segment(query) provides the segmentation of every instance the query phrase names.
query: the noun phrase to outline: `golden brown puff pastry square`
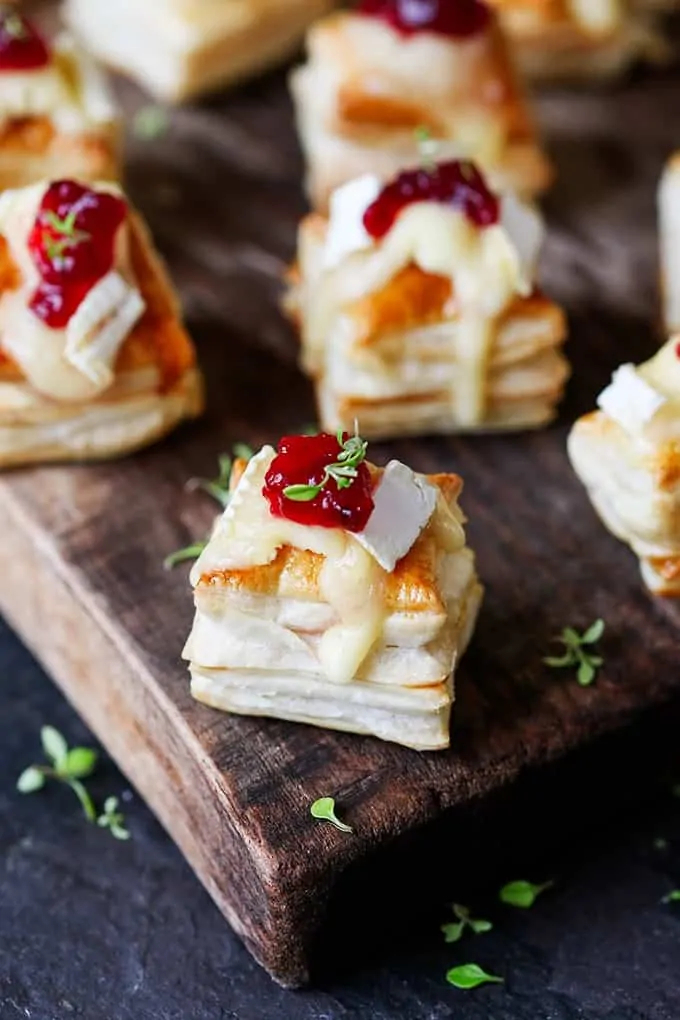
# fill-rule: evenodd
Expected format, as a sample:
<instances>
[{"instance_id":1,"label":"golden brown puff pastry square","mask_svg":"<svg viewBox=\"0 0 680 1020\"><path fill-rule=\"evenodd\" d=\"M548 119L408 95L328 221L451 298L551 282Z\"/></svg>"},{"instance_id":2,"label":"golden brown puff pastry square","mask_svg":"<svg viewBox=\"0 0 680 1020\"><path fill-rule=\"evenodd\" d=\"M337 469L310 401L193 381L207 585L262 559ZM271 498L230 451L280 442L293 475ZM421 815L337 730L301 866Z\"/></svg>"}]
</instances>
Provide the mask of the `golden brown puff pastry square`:
<instances>
[{"instance_id":1,"label":"golden brown puff pastry square","mask_svg":"<svg viewBox=\"0 0 680 1020\"><path fill-rule=\"evenodd\" d=\"M313 206L324 212L334 188L368 171L386 179L419 159L419 137L425 129L436 144L437 158L464 157L475 159L498 187L531 196L545 189L552 177L551 167L541 148L526 97L515 72L504 37L494 17L480 33L460 39L424 31L405 37L381 19L350 12L337 12L312 26L308 34L308 62L292 73L291 84L300 135L307 162L307 187Z\"/></svg>"},{"instance_id":2,"label":"golden brown puff pastry square","mask_svg":"<svg viewBox=\"0 0 680 1020\"><path fill-rule=\"evenodd\" d=\"M561 350L567 332L564 312L535 288L535 273L542 228L538 213L509 196L500 199L500 220L490 228L476 228L457 209L421 201L405 208L383 240L361 239L361 210L373 179L364 177L337 192L329 219L315 213L303 220L299 231L298 260L285 306L300 331L302 366L315 382L320 421L325 429L352 428L355 418L368 438L421 434L535 428L552 420L570 370Z\"/></svg>"},{"instance_id":3,"label":"golden brown puff pastry square","mask_svg":"<svg viewBox=\"0 0 680 1020\"><path fill-rule=\"evenodd\" d=\"M511 42L520 68L530 78L536 80L556 80L606 78L620 74L638 59L660 60L666 55L666 47L649 16L649 5L621 0L489 0L499 13L503 25Z\"/></svg>"},{"instance_id":4,"label":"golden brown puff pastry square","mask_svg":"<svg viewBox=\"0 0 680 1020\"><path fill-rule=\"evenodd\" d=\"M14 36L14 63L4 67L0 59L0 189L21 187L44 180L72 177L85 181L112 180L118 178L120 127L117 111L103 76L90 57L65 32L49 43L22 15L0 7L0 23L6 22Z\"/></svg>"},{"instance_id":5,"label":"golden brown puff pastry square","mask_svg":"<svg viewBox=\"0 0 680 1020\"><path fill-rule=\"evenodd\" d=\"M614 535L629 545L639 558L644 581L653 592L662 595L680 595L680 342L675 336L651 360L640 366L623 365L615 372L612 383L598 398L600 409L578 420L570 434L568 447L571 461L603 523Z\"/></svg>"},{"instance_id":6,"label":"golden brown puff pastry square","mask_svg":"<svg viewBox=\"0 0 680 1020\"><path fill-rule=\"evenodd\" d=\"M420 750L436 750L449 745L449 723L454 694L452 674L471 637L482 597L472 552L467 548L459 504L460 478L452 475L421 476L394 460L383 471L369 465L373 506L361 532L349 531L340 526L309 525L274 515L264 492L270 469L282 460L273 447L264 447L245 467L238 467L230 505L217 523L209 543L191 573L197 614L183 654L190 666L192 695L209 706L230 712L273 717L374 736ZM319 437L300 437L299 441L313 446Z\"/></svg>"},{"instance_id":7,"label":"golden brown puff pastry square","mask_svg":"<svg viewBox=\"0 0 680 1020\"><path fill-rule=\"evenodd\" d=\"M182 325L177 299L145 225L124 200L119 188L112 184L85 185L67 180L4 192L0 199L0 467L33 462L79 460L120 456L159 439L184 419L194 417L203 409L202 383L191 341ZM88 265L112 244L111 263L102 262L93 276L60 288L49 275L49 266L65 254L80 260L79 246L84 246L82 265ZM99 221L81 218L100 196L121 204L112 206L123 216L112 235L99 236ZM47 310L54 301L65 304L66 312L57 320ZM48 204L53 195L65 196L61 204ZM69 218L69 200L75 213Z\"/></svg>"},{"instance_id":8,"label":"golden brown puff pastry square","mask_svg":"<svg viewBox=\"0 0 680 1020\"><path fill-rule=\"evenodd\" d=\"M181 102L255 75L284 60L294 53L307 27L314 19L330 10L334 0L141 0L66 0L65 17L72 30L101 61L134 79L160 99L171 102Z\"/></svg>"}]
</instances>

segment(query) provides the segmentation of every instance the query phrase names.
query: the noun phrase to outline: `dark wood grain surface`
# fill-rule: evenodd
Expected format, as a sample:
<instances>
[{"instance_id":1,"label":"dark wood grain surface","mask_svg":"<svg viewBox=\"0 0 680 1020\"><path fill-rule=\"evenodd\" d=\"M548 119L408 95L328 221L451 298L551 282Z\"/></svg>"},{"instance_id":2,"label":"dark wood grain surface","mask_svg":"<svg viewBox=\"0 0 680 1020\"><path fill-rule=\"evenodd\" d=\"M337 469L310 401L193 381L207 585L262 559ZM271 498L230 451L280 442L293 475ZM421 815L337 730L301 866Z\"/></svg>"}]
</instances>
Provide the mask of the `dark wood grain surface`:
<instances>
[{"instance_id":1,"label":"dark wood grain surface","mask_svg":"<svg viewBox=\"0 0 680 1020\"><path fill-rule=\"evenodd\" d=\"M217 455L239 439L257 445L313 421L312 389L298 371L295 338L278 311L282 273L294 250L296 224L305 206L300 188L301 168L283 76L270 77L233 95L173 112L169 132L151 142L128 138L128 186L169 263L208 379L209 409L205 418L157 447L119 464L20 471L0 479L1 609L32 647L153 808L256 957L280 982L297 985L308 978L309 955L331 891L347 868L448 810L492 791L520 773L628 720L634 712L679 691L677 603L654 600L643 590L634 557L603 531L567 463L564 440L570 421L589 408L615 365L649 355L657 344L655 187L665 159L680 137L677 108L678 76L669 71L643 74L619 88L595 93L554 93L539 100L541 119L558 168L559 180L545 207L550 229L542 279L548 292L567 306L572 326L567 352L576 371L558 424L542 433L495 438L436 439L385 444L372 449L377 461L395 455L420 470L455 470L466 480L463 503L487 596L475 638L460 670L450 753L421 754L368 739L271 721L231 718L192 702L180 653L193 614L186 570L163 571L163 556L207 531L215 510L209 500L184 488L187 477L213 473ZM605 666L595 687L584 690L567 674L551 672L541 665L552 635L566 625L585 626L599 615L606 619ZM311 820L308 806L317 796L333 794L356 832L351 838ZM128 112L144 101L133 87L121 83L120 93Z\"/></svg>"}]
</instances>

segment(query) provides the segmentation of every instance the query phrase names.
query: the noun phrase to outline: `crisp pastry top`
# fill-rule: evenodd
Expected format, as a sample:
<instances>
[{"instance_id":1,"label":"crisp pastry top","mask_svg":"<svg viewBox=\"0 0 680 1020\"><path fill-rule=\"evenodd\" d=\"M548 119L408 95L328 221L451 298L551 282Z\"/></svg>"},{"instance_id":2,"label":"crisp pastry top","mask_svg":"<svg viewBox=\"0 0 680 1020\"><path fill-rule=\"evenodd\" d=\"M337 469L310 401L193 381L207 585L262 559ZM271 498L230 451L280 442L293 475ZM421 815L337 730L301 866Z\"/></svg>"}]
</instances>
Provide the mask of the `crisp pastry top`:
<instances>
[{"instance_id":1,"label":"crisp pastry top","mask_svg":"<svg viewBox=\"0 0 680 1020\"><path fill-rule=\"evenodd\" d=\"M84 185L68 179L4 192L0 197L0 380L25 384L36 397L65 403L93 400L112 386L117 372L151 365L161 373L160 386L170 386L194 360L188 339L178 325L176 308L156 277L144 228L130 209L119 188L114 184Z\"/></svg>"},{"instance_id":2,"label":"crisp pastry top","mask_svg":"<svg viewBox=\"0 0 680 1020\"><path fill-rule=\"evenodd\" d=\"M427 611L445 619L446 613L438 587L436 555L459 552L465 548L464 519L456 501L462 484L456 476L421 477L396 460L382 471L366 463L366 443L357 435L286 436L276 449L266 445L236 477L232 498L191 574L198 604L231 593L266 596L281 593L301 602L322 602L333 608L332 622L320 638L319 661L328 678L336 682L350 681L380 636L387 616L395 611L416 614Z\"/></svg>"},{"instance_id":3,"label":"crisp pastry top","mask_svg":"<svg viewBox=\"0 0 680 1020\"><path fill-rule=\"evenodd\" d=\"M437 136L455 140L482 158L494 161L508 140L525 140L535 136L524 98L496 18L490 8L480 0L366 0L357 11L338 12L312 26L307 42L318 79L315 93L327 105L335 132L369 137L375 131L410 132L424 125Z\"/></svg>"},{"instance_id":4,"label":"crisp pastry top","mask_svg":"<svg viewBox=\"0 0 680 1020\"><path fill-rule=\"evenodd\" d=\"M112 124L116 118L116 110L98 71L90 59L67 34L61 34L51 46L27 19L14 9L0 6L0 126L6 129L12 121L28 118L42 118L63 133L78 133Z\"/></svg>"},{"instance_id":5,"label":"crisp pastry top","mask_svg":"<svg viewBox=\"0 0 680 1020\"><path fill-rule=\"evenodd\" d=\"M140 24L144 25L146 29L153 28L159 37L164 39L179 51L189 50L204 40L231 31L239 31L246 25L257 22L280 9L288 0L143 0L143 4L135 0L115 0L116 7L121 9L121 15L133 10Z\"/></svg>"},{"instance_id":6,"label":"crisp pastry top","mask_svg":"<svg viewBox=\"0 0 680 1020\"><path fill-rule=\"evenodd\" d=\"M598 404L601 410L621 428L635 442L645 446L657 446L680 441L680 340L677 336L670 339L653 358L637 367L626 363L616 370L611 383L598 397Z\"/></svg>"},{"instance_id":7,"label":"crisp pastry top","mask_svg":"<svg viewBox=\"0 0 680 1020\"><path fill-rule=\"evenodd\" d=\"M490 0L494 7L500 11L513 32L521 36L541 33L551 28L571 24L575 25L585 33L595 35L606 35L617 31L623 23L624 15L621 0Z\"/></svg>"}]
</instances>

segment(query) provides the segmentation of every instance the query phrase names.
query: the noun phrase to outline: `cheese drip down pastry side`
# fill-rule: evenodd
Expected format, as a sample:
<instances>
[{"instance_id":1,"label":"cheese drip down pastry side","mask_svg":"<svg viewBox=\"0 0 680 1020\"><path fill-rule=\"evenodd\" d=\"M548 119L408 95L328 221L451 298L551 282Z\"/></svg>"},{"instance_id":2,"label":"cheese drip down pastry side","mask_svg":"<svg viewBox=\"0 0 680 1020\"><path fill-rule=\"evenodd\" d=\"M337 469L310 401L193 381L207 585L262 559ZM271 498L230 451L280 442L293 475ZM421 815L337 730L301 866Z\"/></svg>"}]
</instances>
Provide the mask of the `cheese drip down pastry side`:
<instances>
[{"instance_id":1,"label":"cheese drip down pastry side","mask_svg":"<svg viewBox=\"0 0 680 1020\"><path fill-rule=\"evenodd\" d=\"M102 75L89 56L64 32L50 44L20 12L6 5L0 5L0 189L23 187L43 180L69 177L89 181L117 179L119 167L120 124L115 105Z\"/></svg>"},{"instance_id":2,"label":"cheese drip down pastry side","mask_svg":"<svg viewBox=\"0 0 680 1020\"><path fill-rule=\"evenodd\" d=\"M76 460L120 456L158 439L185 418L195 417L203 409L202 384L191 341L182 326L178 303L143 222L126 201L119 187L108 182L92 186L67 179L5 191L0 197L0 467L32 462Z\"/></svg>"},{"instance_id":3,"label":"cheese drip down pastry side","mask_svg":"<svg viewBox=\"0 0 680 1020\"><path fill-rule=\"evenodd\" d=\"M349 429L357 418L366 437L537 428L552 420L570 370L561 350L567 330L562 310L537 290L534 277L544 229L538 212L510 195L501 197L492 192L474 164L454 161L404 172L385 186L369 174L335 191L329 218L314 213L301 222L297 260L285 306L300 330L302 367L314 380L320 419L326 430Z\"/></svg>"},{"instance_id":4,"label":"cheese drip down pastry side","mask_svg":"<svg viewBox=\"0 0 680 1020\"><path fill-rule=\"evenodd\" d=\"M133 79L160 99L170 102L182 102L260 73L293 55L308 25L315 19L331 9L335 0L141 0L65 0L64 17L74 33L97 58Z\"/></svg>"},{"instance_id":5,"label":"cheese drip down pastry side","mask_svg":"<svg viewBox=\"0 0 680 1020\"><path fill-rule=\"evenodd\" d=\"M249 461L235 464L231 500L192 572L196 615L183 655L189 662L192 695L211 707L234 713L277 718L373 736L422 751L448 748L455 668L471 637L482 598L473 554L465 544L464 519L457 500L463 484L456 475L421 476L396 460L379 470L365 460L366 444L357 434L285 437L276 449L266 446Z\"/></svg>"},{"instance_id":6,"label":"cheese drip down pastry side","mask_svg":"<svg viewBox=\"0 0 680 1020\"><path fill-rule=\"evenodd\" d=\"M638 557L644 582L657 595L680 596L680 336L669 340L651 360L639 366L623 365L614 374L612 382L598 397L599 409L577 421L569 437L568 448L573 467L586 488L596 511L609 531L630 546Z\"/></svg>"},{"instance_id":7,"label":"cheese drip down pastry side","mask_svg":"<svg viewBox=\"0 0 680 1020\"><path fill-rule=\"evenodd\" d=\"M607 79L620 75L639 60L658 62L668 59L670 51L657 24L658 5L653 9L652 0L489 0L496 9L513 48L514 54L521 70L528 78L538 81Z\"/></svg>"},{"instance_id":8,"label":"cheese drip down pastry side","mask_svg":"<svg viewBox=\"0 0 680 1020\"><path fill-rule=\"evenodd\" d=\"M308 192L313 206L324 213L333 190L366 172L387 179L420 159L419 140L426 134L439 159L473 158L497 187L531 196L545 189L552 179L552 169L541 147L526 96L513 65L505 39L494 12L481 0L363 0L357 10L336 12L313 25L307 36L308 61L290 76L299 132L306 159Z\"/></svg>"}]
</instances>

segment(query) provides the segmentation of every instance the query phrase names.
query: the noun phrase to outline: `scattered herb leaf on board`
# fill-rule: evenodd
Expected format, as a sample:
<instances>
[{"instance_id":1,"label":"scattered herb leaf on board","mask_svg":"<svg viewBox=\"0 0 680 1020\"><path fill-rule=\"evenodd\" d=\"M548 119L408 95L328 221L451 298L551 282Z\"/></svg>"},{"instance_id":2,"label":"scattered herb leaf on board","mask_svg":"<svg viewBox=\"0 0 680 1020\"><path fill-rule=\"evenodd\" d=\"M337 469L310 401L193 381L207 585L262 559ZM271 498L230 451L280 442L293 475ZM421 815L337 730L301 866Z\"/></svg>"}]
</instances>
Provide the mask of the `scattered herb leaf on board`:
<instances>
[{"instance_id":1,"label":"scattered herb leaf on board","mask_svg":"<svg viewBox=\"0 0 680 1020\"><path fill-rule=\"evenodd\" d=\"M540 884L534 884L525 880L517 880L506 884L500 889L499 896L500 900L507 905L523 909L527 909L533 906L536 900L542 893L550 888L555 884L551 881Z\"/></svg>"},{"instance_id":2,"label":"scattered herb leaf on board","mask_svg":"<svg viewBox=\"0 0 680 1020\"><path fill-rule=\"evenodd\" d=\"M444 935L445 942L452 943L458 942L468 927L474 934L481 934L492 930L493 925L489 920L472 918L469 909L460 904L453 903L452 910L457 920L454 922L446 923L441 926L441 930Z\"/></svg>"},{"instance_id":3,"label":"scattered herb leaf on board","mask_svg":"<svg viewBox=\"0 0 680 1020\"><path fill-rule=\"evenodd\" d=\"M448 971L446 975L447 982L458 989L466 990L473 989L481 985L490 983L497 984L504 984L504 978L490 974L485 971L478 965L474 963L468 963L453 968Z\"/></svg>"},{"instance_id":4,"label":"scattered herb leaf on board","mask_svg":"<svg viewBox=\"0 0 680 1020\"><path fill-rule=\"evenodd\" d=\"M577 672L577 681L582 686L590 686L596 678L598 672L604 661L602 657L594 653L592 648L601 638L604 632L605 624L603 620L598 619L581 634L571 627L564 628L560 636L554 639L562 643L565 647L565 653L560 656L550 656L543 659L544 663L552 668L575 668Z\"/></svg>"},{"instance_id":5,"label":"scattered herb leaf on board","mask_svg":"<svg viewBox=\"0 0 680 1020\"><path fill-rule=\"evenodd\" d=\"M680 889L675 889L670 892L663 897L662 902L665 904L680 902Z\"/></svg>"},{"instance_id":6,"label":"scattered herb leaf on board","mask_svg":"<svg viewBox=\"0 0 680 1020\"><path fill-rule=\"evenodd\" d=\"M104 827L109 829L114 838L121 840L129 840L130 834L125 825L125 821L123 813L118 810L118 806L119 802L117 797L113 796L107 798L104 804L103 811L97 819L97 823L100 827Z\"/></svg>"},{"instance_id":7,"label":"scattered herb leaf on board","mask_svg":"<svg viewBox=\"0 0 680 1020\"><path fill-rule=\"evenodd\" d=\"M313 802L310 807L310 812L313 818L329 822L341 831L348 833L353 833L353 828L338 819L335 810L335 800L331 797L323 797Z\"/></svg>"},{"instance_id":8,"label":"scattered herb leaf on board","mask_svg":"<svg viewBox=\"0 0 680 1020\"><path fill-rule=\"evenodd\" d=\"M67 742L61 733L52 726L44 726L41 730L41 741L43 751L50 765L34 764L25 769L18 778L16 786L18 791L23 794L31 794L44 788L46 782L51 780L63 783L71 789L78 800L87 820L108 826L117 838L130 838L123 825L124 819L122 813L115 817L116 833L112 823L100 821L103 816L98 816L93 799L82 781L91 775L97 764L97 752L93 749L79 746L69 749ZM114 800L117 808L117 798L108 798L103 809L107 815L107 805L111 805ZM125 837L119 834L124 831Z\"/></svg>"}]
</instances>

